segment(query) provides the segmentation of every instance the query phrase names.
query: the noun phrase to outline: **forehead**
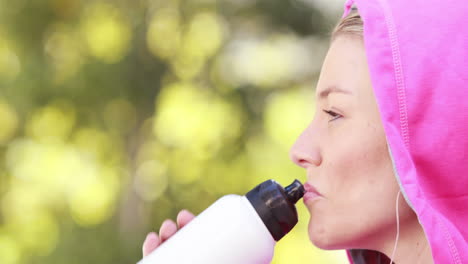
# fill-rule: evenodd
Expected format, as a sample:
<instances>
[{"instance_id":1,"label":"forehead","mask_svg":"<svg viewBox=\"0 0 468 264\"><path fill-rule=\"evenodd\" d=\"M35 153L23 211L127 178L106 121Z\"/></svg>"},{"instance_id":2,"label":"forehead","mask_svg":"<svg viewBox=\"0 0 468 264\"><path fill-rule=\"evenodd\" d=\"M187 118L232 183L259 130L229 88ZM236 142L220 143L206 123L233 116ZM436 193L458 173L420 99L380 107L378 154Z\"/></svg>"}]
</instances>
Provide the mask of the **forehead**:
<instances>
[{"instance_id":1,"label":"forehead","mask_svg":"<svg viewBox=\"0 0 468 264\"><path fill-rule=\"evenodd\" d=\"M317 86L316 95L317 99L323 98L332 93L353 94L361 86L358 84L368 78L368 70L363 41L356 37L340 36L333 41L325 58L320 75L319 82Z\"/></svg>"}]
</instances>

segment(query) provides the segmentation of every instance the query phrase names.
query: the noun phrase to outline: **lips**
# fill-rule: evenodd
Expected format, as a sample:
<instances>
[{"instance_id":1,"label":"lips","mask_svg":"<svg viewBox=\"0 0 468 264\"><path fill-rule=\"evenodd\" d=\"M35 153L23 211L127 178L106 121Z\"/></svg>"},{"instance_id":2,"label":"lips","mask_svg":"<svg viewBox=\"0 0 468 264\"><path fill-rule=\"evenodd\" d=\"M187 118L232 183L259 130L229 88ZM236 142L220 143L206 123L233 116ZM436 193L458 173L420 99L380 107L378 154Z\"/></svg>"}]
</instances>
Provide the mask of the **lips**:
<instances>
[{"instance_id":1,"label":"lips","mask_svg":"<svg viewBox=\"0 0 468 264\"><path fill-rule=\"evenodd\" d=\"M306 202L314 199L315 198L321 198L322 196L316 189L314 186L308 183L305 183L304 186L305 191L306 191L303 198L304 203L306 203Z\"/></svg>"},{"instance_id":2,"label":"lips","mask_svg":"<svg viewBox=\"0 0 468 264\"><path fill-rule=\"evenodd\" d=\"M305 188L306 193L315 193L317 195L321 196L321 195L316 189L314 186L306 182L304 185L304 190Z\"/></svg>"}]
</instances>

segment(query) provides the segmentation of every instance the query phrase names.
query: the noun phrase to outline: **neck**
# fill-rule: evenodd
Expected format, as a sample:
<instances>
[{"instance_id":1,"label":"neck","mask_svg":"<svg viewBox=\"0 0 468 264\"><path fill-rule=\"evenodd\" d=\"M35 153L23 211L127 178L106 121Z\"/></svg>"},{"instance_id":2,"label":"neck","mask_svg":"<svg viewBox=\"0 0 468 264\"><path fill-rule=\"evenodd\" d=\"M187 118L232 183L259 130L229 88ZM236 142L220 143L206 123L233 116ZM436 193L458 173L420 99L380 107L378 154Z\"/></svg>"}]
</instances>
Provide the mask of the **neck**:
<instances>
[{"instance_id":1,"label":"neck","mask_svg":"<svg viewBox=\"0 0 468 264\"><path fill-rule=\"evenodd\" d=\"M405 222L400 222L400 229L398 243L395 252L393 262L397 264L431 264L433 261L430 247L422 227L419 223L416 216L406 220ZM380 247L375 249L376 250L383 253L390 258L391 258L395 247L396 231L396 224L395 227L390 229L395 231L393 234L388 234L386 241L382 242Z\"/></svg>"}]
</instances>

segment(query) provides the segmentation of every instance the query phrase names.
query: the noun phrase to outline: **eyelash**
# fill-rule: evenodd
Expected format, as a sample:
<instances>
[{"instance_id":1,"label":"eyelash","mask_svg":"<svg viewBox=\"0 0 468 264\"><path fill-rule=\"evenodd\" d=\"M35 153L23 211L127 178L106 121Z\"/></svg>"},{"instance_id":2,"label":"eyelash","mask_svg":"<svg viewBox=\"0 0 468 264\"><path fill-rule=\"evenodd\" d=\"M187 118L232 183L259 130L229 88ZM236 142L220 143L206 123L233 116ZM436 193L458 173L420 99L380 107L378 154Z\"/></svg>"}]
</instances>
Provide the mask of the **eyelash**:
<instances>
[{"instance_id":1,"label":"eyelash","mask_svg":"<svg viewBox=\"0 0 468 264\"><path fill-rule=\"evenodd\" d=\"M334 112L330 110L327 110L323 109L324 112L332 117L334 117L328 121L330 122L333 121L343 116L341 116L341 115Z\"/></svg>"}]
</instances>

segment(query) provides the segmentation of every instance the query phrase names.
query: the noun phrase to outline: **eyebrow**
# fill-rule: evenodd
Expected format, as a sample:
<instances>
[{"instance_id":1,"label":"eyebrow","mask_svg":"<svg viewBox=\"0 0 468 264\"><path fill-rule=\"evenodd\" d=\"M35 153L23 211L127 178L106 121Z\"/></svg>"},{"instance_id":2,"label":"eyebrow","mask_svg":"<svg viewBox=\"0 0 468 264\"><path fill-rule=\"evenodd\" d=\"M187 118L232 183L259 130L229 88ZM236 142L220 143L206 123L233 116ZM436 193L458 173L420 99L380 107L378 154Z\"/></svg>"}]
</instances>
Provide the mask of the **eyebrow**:
<instances>
[{"instance_id":1,"label":"eyebrow","mask_svg":"<svg viewBox=\"0 0 468 264\"><path fill-rule=\"evenodd\" d=\"M344 90L336 86L328 86L328 87L320 92L318 97L320 98L318 99L322 99L326 97L331 93L340 93L347 94L351 95L352 93L350 91Z\"/></svg>"}]
</instances>

